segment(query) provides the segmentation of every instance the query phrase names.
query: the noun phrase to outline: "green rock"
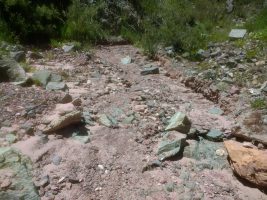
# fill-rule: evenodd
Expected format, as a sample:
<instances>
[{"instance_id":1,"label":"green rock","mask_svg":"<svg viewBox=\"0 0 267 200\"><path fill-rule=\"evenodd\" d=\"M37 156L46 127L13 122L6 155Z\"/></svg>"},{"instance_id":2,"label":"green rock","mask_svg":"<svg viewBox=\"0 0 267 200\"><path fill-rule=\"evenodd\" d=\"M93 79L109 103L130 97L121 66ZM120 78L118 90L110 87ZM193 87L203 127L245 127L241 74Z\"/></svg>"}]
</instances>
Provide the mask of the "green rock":
<instances>
[{"instance_id":1,"label":"green rock","mask_svg":"<svg viewBox=\"0 0 267 200\"><path fill-rule=\"evenodd\" d=\"M153 64L147 64L149 65L145 65L143 70L141 71L141 75L158 74L159 74L159 68L155 66L151 65Z\"/></svg>"},{"instance_id":2,"label":"green rock","mask_svg":"<svg viewBox=\"0 0 267 200\"><path fill-rule=\"evenodd\" d=\"M46 70L40 70L42 71L38 71L33 74L32 78L34 82L40 84L42 86L46 86L49 81L51 77L51 73L52 74L50 71Z\"/></svg>"},{"instance_id":3,"label":"green rock","mask_svg":"<svg viewBox=\"0 0 267 200\"><path fill-rule=\"evenodd\" d=\"M50 81L53 82L61 82L63 80L61 75L55 74L51 74Z\"/></svg>"},{"instance_id":4,"label":"green rock","mask_svg":"<svg viewBox=\"0 0 267 200\"><path fill-rule=\"evenodd\" d=\"M111 116L105 115L107 114L103 114L99 116L99 122L103 125L109 127L111 127L117 124L117 123L116 119Z\"/></svg>"},{"instance_id":5,"label":"green rock","mask_svg":"<svg viewBox=\"0 0 267 200\"><path fill-rule=\"evenodd\" d=\"M7 134L6 137L6 141L10 142L8 143L10 144L14 143L17 139L17 137L13 134Z\"/></svg>"},{"instance_id":6,"label":"green rock","mask_svg":"<svg viewBox=\"0 0 267 200\"><path fill-rule=\"evenodd\" d=\"M126 117L123 122L125 124L131 124L135 118L135 116L133 115L129 115L131 116Z\"/></svg>"},{"instance_id":7,"label":"green rock","mask_svg":"<svg viewBox=\"0 0 267 200\"><path fill-rule=\"evenodd\" d=\"M220 143L207 140L199 136L199 140L187 140L188 145L184 148L183 157L194 159L198 162L193 166L195 167L197 171L201 171L204 169L221 169L225 168L229 166L227 159L227 155L219 156L216 155L216 150L221 149L225 149L223 143Z\"/></svg>"},{"instance_id":8,"label":"green rock","mask_svg":"<svg viewBox=\"0 0 267 200\"><path fill-rule=\"evenodd\" d=\"M86 144L90 142L90 139L88 135L82 136L84 135L75 135L77 136L73 136L73 140L74 139L84 144Z\"/></svg>"},{"instance_id":9,"label":"green rock","mask_svg":"<svg viewBox=\"0 0 267 200\"><path fill-rule=\"evenodd\" d=\"M214 107L215 108L211 108L208 112L211 114L218 115L222 115L223 113L223 112L220 108Z\"/></svg>"},{"instance_id":10,"label":"green rock","mask_svg":"<svg viewBox=\"0 0 267 200\"><path fill-rule=\"evenodd\" d=\"M21 154L16 150L10 147L2 147L4 148L0 148L0 173L4 175L6 171L11 172L13 175L10 180L12 184L5 190L0 190L0 198L4 200L5 199L10 199L35 200L39 200L40 198L36 189L32 181L31 170L32 168L30 159L25 156Z\"/></svg>"},{"instance_id":11,"label":"green rock","mask_svg":"<svg viewBox=\"0 0 267 200\"><path fill-rule=\"evenodd\" d=\"M84 112L83 113L83 118L85 123L91 126L95 125L94 124L93 120L90 113L86 111Z\"/></svg>"},{"instance_id":12,"label":"green rock","mask_svg":"<svg viewBox=\"0 0 267 200\"><path fill-rule=\"evenodd\" d=\"M215 129L211 129L213 130L210 130L206 136L207 138L208 139L212 141L222 141L224 135L223 132L220 131Z\"/></svg>"},{"instance_id":13,"label":"green rock","mask_svg":"<svg viewBox=\"0 0 267 200\"><path fill-rule=\"evenodd\" d=\"M160 161L161 161L174 156L179 155L183 149L185 145L186 137L186 135L181 134L177 132L170 132L165 135L159 145L157 152Z\"/></svg>"},{"instance_id":14,"label":"green rock","mask_svg":"<svg viewBox=\"0 0 267 200\"><path fill-rule=\"evenodd\" d=\"M191 125L191 123L190 121L184 113L178 112L169 120L169 124L166 128L165 131L170 131L174 130L178 131L182 133L188 133L190 129Z\"/></svg>"},{"instance_id":15,"label":"green rock","mask_svg":"<svg viewBox=\"0 0 267 200\"><path fill-rule=\"evenodd\" d=\"M67 85L63 82L49 82L46 86L46 90L53 90L51 91L59 90L66 91L68 89Z\"/></svg>"},{"instance_id":16,"label":"green rock","mask_svg":"<svg viewBox=\"0 0 267 200\"><path fill-rule=\"evenodd\" d=\"M0 59L0 82L8 81L17 82L24 81L26 78L26 74L24 70L15 60L9 59Z\"/></svg>"},{"instance_id":17,"label":"green rock","mask_svg":"<svg viewBox=\"0 0 267 200\"><path fill-rule=\"evenodd\" d=\"M26 57L26 56L24 51L16 51L14 52L10 52L10 57L16 61L19 62L25 61Z\"/></svg>"},{"instance_id":18,"label":"green rock","mask_svg":"<svg viewBox=\"0 0 267 200\"><path fill-rule=\"evenodd\" d=\"M167 183L165 186L165 190L168 192L173 192L175 189L175 184L173 183Z\"/></svg>"}]
</instances>

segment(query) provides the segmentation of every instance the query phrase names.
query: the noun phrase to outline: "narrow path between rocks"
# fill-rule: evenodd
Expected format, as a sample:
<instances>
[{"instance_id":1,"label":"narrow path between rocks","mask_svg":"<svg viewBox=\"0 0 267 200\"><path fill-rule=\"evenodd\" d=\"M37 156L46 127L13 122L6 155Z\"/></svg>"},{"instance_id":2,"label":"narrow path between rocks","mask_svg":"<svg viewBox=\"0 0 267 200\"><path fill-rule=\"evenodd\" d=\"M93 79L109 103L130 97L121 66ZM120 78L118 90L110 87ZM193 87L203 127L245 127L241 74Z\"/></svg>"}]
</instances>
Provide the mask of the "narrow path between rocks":
<instances>
[{"instance_id":1,"label":"narrow path between rocks","mask_svg":"<svg viewBox=\"0 0 267 200\"><path fill-rule=\"evenodd\" d=\"M230 133L235 121L229 116L221 114L218 106L204 97L187 88L177 79L166 76L166 69L162 67L160 62L151 62L139 52L137 48L126 45L124 46L103 46L96 49L92 58L87 64L78 64L83 59L59 61L56 57L49 67L44 62L37 67L58 71L54 66L64 65L69 67L65 70L70 95L74 98L81 98L81 104L76 107L91 116L88 123L84 126L75 126L67 128L61 135L51 134L47 137L35 135L13 145L33 160L34 177L38 183L47 175L50 181L40 186L39 191L42 200L50 199L63 200L95 200L99 199L104 200L122 199L127 200L168 200L176 199L187 200L191 199L224 200L266 199L265 194L261 193L258 189L246 186L234 176L227 160L227 154L222 142L212 142L213 138L201 137L197 140L192 138L197 134L205 134L211 130L226 134ZM185 146L181 148L182 153L162 162L158 160L157 151L164 134L164 130L172 116L178 112L185 113L192 123L191 128L192 139L187 138ZM160 74L140 75L141 71L146 64L152 64L159 67ZM72 137L74 133L79 133L85 129L88 133L90 142L82 142ZM128 64L122 64L120 60L128 56L133 60ZM47 115L51 114L48 110Z\"/></svg>"}]
</instances>

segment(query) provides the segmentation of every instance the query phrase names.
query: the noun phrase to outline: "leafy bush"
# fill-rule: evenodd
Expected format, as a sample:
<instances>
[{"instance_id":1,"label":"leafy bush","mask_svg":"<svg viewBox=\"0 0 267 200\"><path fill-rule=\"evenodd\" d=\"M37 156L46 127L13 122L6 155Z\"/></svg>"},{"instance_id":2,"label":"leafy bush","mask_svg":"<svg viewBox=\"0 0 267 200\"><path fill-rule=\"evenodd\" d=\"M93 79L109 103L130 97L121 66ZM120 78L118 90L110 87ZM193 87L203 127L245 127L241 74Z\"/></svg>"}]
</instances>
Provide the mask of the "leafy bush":
<instances>
[{"instance_id":1,"label":"leafy bush","mask_svg":"<svg viewBox=\"0 0 267 200\"><path fill-rule=\"evenodd\" d=\"M267 103L265 98L258 98L252 101L251 102L251 107L255 109L266 109L267 107Z\"/></svg>"},{"instance_id":2,"label":"leafy bush","mask_svg":"<svg viewBox=\"0 0 267 200\"><path fill-rule=\"evenodd\" d=\"M198 49L206 47L209 41L222 41L226 40L230 28L232 28L232 19L239 17L249 18L251 13L255 13L263 4L263 0L238 0L234 1L234 11L230 14L226 14L226 0L160 0L120 0L116 1L104 0L48 0L44 1L40 0L0 0L0 28L5 30L0 33L0 39L9 36L25 42L32 42L40 40L50 40L54 41L67 40L94 43L106 41L110 36L122 36L126 39L144 48L145 52L152 56L157 52L158 47L173 46L176 51L187 52L193 55ZM249 30L257 30L259 33L257 37L267 38L267 30L266 26L267 12L265 8L256 19L256 23L251 22L247 24Z\"/></svg>"},{"instance_id":3,"label":"leafy bush","mask_svg":"<svg viewBox=\"0 0 267 200\"><path fill-rule=\"evenodd\" d=\"M42 40L47 41L49 37L55 37L59 36L59 30L64 21L64 11L69 4L69 0L65 0L64 3L60 0L49 0L45 1L37 0L2 0L0 3L0 17L1 21L5 22L6 26L7 26L5 30L9 30L18 40L25 42L33 42Z\"/></svg>"}]
</instances>

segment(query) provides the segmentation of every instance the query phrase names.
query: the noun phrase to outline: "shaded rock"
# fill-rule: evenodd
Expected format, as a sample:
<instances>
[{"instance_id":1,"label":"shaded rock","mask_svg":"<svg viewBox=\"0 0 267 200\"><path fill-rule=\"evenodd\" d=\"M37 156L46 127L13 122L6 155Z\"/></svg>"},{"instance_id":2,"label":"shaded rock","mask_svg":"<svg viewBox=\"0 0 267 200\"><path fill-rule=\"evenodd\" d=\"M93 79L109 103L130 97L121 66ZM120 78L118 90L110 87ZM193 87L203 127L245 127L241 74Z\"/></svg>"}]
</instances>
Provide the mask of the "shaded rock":
<instances>
[{"instance_id":1,"label":"shaded rock","mask_svg":"<svg viewBox=\"0 0 267 200\"><path fill-rule=\"evenodd\" d=\"M71 125L76 124L81 122L82 117L82 113L79 111L74 111L69 113L68 113L62 116L60 116L54 120L49 124L48 125L43 132L46 133L53 132L64 128Z\"/></svg>"},{"instance_id":2,"label":"shaded rock","mask_svg":"<svg viewBox=\"0 0 267 200\"><path fill-rule=\"evenodd\" d=\"M26 57L25 52L23 51L17 51L15 52L10 52L10 57L16 61L19 62L25 61Z\"/></svg>"},{"instance_id":3,"label":"shaded rock","mask_svg":"<svg viewBox=\"0 0 267 200\"><path fill-rule=\"evenodd\" d=\"M244 38L244 37L247 32L247 30L245 29L232 29L229 34L229 37L235 39L237 39Z\"/></svg>"},{"instance_id":4,"label":"shaded rock","mask_svg":"<svg viewBox=\"0 0 267 200\"><path fill-rule=\"evenodd\" d=\"M126 57L121 59L121 63L125 65L128 64L129 64L133 61L132 60L130 56L126 56Z\"/></svg>"},{"instance_id":5,"label":"shaded rock","mask_svg":"<svg viewBox=\"0 0 267 200\"><path fill-rule=\"evenodd\" d=\"M49 185L50 182L49 177L47 174L46 176L42 177L41 180L36 183L35 182L36 187L44 187L48 185Z\"/></svg>"},{"instance_id":6,"label":"shaded rock","mask_svg":"<svg viewBox=\"0 0 267 200\"><path fill-rule=\"evenodd\" d=\"M73 105L77 106L81 106L82 104L82 100L79 98L75 98L72 102Z\"/></svg>"},{"instance_id":7,"label":"shaded rock","mask_svg":"<svg viewBox=\"0 0 267 200\"><path fill-rule=\"evenodd\" d=\"M145 69L142 69L141 74L142 75L157 74L159 74L159 68L158 67L151 64L147 64L149 65L145 65L143 68Z\"/></svg>"},{"instance_id":8,"label":"shaded rock","mask_svg":"<svg viewBox=\"0 0 267 200\"><path fill-rule=\"evenodd\" d=\"M4 184L9 186L9 188L12 187L12 189L8 189L4 190L3 191L1 187L0 194L0 198L3 199L23 199L38 200L40 199L37 191L32 181L31 172L32 167L30 159L25 156L20 154L19 152L12 148L8 147L3 147L5 148L0 148L0 174L3 175L10 176L9 179L10 179L8 184ZM3 184L2 180L0 180L0 181ZM8 175L8 174L12 174L13 175Z\"/></svg>"},{"instance_id":9,"label":"shaded rock","mask_svg":"<svg viewBox=\"0 0 267 200\"><path fill-rule=\"evenodd\" d=\"M90 138L89 135L76 135L72 137L73 139L78 141L82 143L82 144L86 144L90 142Z\"/></svg>"},{"instance_id":10,"label":"shaded rock","mask_svg":"<svg viewBox=\"0 0 267 200\"><path fill-rule=\"evenodd\" d=\"M221 130L211 129L206 136L206 138L212 141L222 141L224 135L223 132L219 131Z\"/></svg>"},{"instance_id":11,"label":"shaded rock","mask_svg":"<svg viewBox=\"0 0 267 200\"><path fill-rule=\"evenodd\" d=\"M199 49L196 54L197 57L201 59L204 58L202 59L210 57L210 52L208 51L202 50L204 49Z\"/></svg>"},{"instance_id":12,"label":"shaded rock","mask_svg":"<svg viewBox=\"0 0 267 200\"><path fill-rule=\"evenodd\" d=\"M183 152L182 151L185 145L186 137L186 135L174 131L167 133L163 138L159 145L157 152L160 162L161 161L174 156L178 155Z\"/></svg>"},{"instance_id":13,"label":"shaded rock","mask_svg":"<svg viewBox=\"0 0 267 200\"><path fill-rule=\"evenodd\" d=\"M142 172L142 173L146 171L149 171L157 167L163 168L162 167L162 162L158 160L154 160L149 162L143 167Z\"/></svg>"},{"instance_id":14,"label":"shaded rock","mask_svg":"<svg viewBox=\"0 0 267 200\"><path fill-rule=\"evenodd\" d=\"M63 82L49 82L46 86L46 90L53 90L51 91L55 90L59 90L66 91L68 89L67 85Z\"/></svg>"},{"instance_id":15,"label":"shaded rock","mask_svg":"<svg viewBox=\"0 0 267 200\"><path fill-rule=\"evenodd\" d=\"M23 81L27 78L24 70L15 60L7 59L0 59L0 82L10 81L17 82Z\"/></svg>"},{"instance_id":16,"label":"shaded rock","mask_svg":"<svg viewBox=\"0 0 267 200\"><path fill-rule=\"evenodd\" d=\"M72 102L72 96L70 94L66 93L65 93L60 102L60 103L65 104Z\"/></svg>"},{"instance_id":17,"label":"shaded rock","mask_svg":"<svg viewBox=\"0 0 267 200\"><path fill-rule=\"evenodd\" d=\"M41 85L42 86L46 86L50 79L52 74L50 71L46 70L42 70L35 72L32 77L33 81L36 83Z\"/></svg>"},{"instance_id":18,"label":"shaded rock","mask_svg":"<svg viewBox=\"0 0 267 200\"><path fill-rule=\"evenodd\" d=\"M224 141L224 144L226 148L229 155L230 163L231 166L234 172L241 177L260 187L267 187L267 152L262 150L252 149L243 147L242 144L235 141L230 140L228 141Z\"/></svg>"},{"instance_id":19,"label":"shaded rock","mask_svg":"<svg viewBox=\"0 0 267 200\"><path fill-rule=\"evenodd\" d=\"M40 53L36 52L34 52L28 51L27 53L27 57L31 58L32 59L42 59L43 57Z\"/></svg>"},{"instance_id":20,"label":"shaded rock","mask_svg":"<svg viewBox=\"0 0 267 200\"><path fill-rule=\"evenodd\" d=\"M169 124L165 129L166 131L170 131L174 130L184 133L188 133L190 129L191 125L191 123L187 116L184 113L178 112L169 120Z\"/></svg>"},{"instance_id":21,"label":"shaded rock","mask_svg":"<svg viewBox=\"0 0 267 200\"><path fill-rule=\"evenodd\" d=\"M219 157L218 154L218 149L220 149L220 151L226 151L223 144L211 141L206 140L202 137L199 137L199 140L189 140L185 141L190 145L188 145L184 148L183 157L184 157L197 160L199 163L199 165L195 166L197 171L198 170L202 170L206 168L211 169L223 169L228 167L228 163L226 157L227 157L226 152L223 156L221 153Z\"/></svg>"},{"instance_id":22,"label":"shaded rock","mask_svg":"<svg viewBox=\"0 0 267 200\"><path fill-rule=\"evenodd\" d=\"M27 78L22 81L16 82L13 83L16 85L18 85L24 87L28 87L33 85L34 83L34 82L31 77L25 77Z\"/></svg>"},{"instance_id":23,"label":"shaded rock","mask_svg":"<svg viewBox=\"0 0 267 200\"><path fill-rule=\"evenodd\" d=\"M83 113L83 118L85 123L89 125L94 125L94 122L92 121L94 121L90 113L86 111L84 112Z\"/></svg>"}]
</instances>

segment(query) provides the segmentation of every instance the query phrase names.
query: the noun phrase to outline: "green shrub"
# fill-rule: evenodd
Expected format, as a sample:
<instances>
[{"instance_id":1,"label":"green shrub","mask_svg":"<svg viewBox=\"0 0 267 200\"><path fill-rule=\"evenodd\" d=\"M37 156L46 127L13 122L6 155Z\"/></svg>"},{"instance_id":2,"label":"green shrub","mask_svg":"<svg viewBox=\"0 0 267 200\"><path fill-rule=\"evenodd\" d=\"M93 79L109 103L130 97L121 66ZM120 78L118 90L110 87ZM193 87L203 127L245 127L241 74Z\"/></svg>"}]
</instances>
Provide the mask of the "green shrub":
<instances>
[{"instance_id":1,"label":"green shrub","mask_svg":"<svg viewBox=\"0 0 267 200\"><path fill-rule=\"evenodd\" d=\"M97 18L98 12L104 5L103 1L95 5L91 5L91 6L79 0L73 0L73 4L70 7L68 11L66 24L63 33L63 37L67 39L82 41L84 40L87 41L95 42L101 40L103 40L107 34L101 25L100 20L101 19Z\"/></svg>"},{"instance_id":2,"label":"green shrub","mask_svg":"<svg viewBox=\"0 0 267 200\"><path fill-rule=\"evenodd\" d=\"M5 22L7 27L3 30L7 30L10 32L22 42L28 42L32 43L36 41L47 41L51 37L58 37L60 32L60 28L64 21L64 11L71 1L67 0L63 2L60 0L49 0L45 1L35 0L2 0L0 3L0 17L1 21Z\"/></svg>"},{"instance_id":3,"label":"green shrub","mask_svg":"<svg viewBox=\"0 0 267 200\"><path fill-rule=\"evenodd\" d=\"M251 107L254 109L266 109L267 108L267 104L266 99L262 98L258 98L252 101L251 102Z\"/></svg>"}]
</instances>

